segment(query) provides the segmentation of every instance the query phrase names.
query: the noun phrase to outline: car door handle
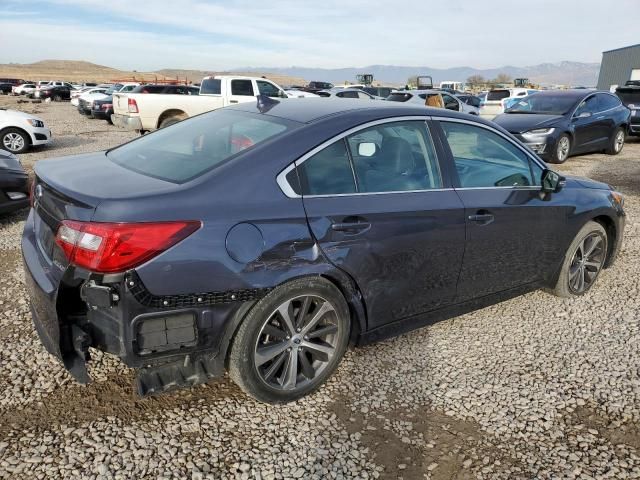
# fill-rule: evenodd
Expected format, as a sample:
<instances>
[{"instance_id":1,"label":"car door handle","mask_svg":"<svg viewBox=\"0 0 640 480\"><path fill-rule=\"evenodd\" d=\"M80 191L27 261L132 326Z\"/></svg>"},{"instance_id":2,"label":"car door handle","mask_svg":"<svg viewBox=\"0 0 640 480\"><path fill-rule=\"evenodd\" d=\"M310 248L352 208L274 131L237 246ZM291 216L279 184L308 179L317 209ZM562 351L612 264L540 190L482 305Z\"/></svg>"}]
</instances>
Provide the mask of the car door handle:
<instances>
[{"instance_id":1,"label":"car door handle","mask_svg":"<svg viewBox=\"0 0 640 480\"><path fill-rule=\"evenodd\" d=\"M234 103L234 104L239 102L236 100L230 100L230 103Z\"/></svg>"},{"instance_id":2,"label":"car door handle","mask_svg":"<svg viewBox=\"0 0 640 480\"><path fill-rule=\"evenodd\" d=\"M468 216L468 220L483 225L487 225L493 222L495 218L493 214L488 213L484 213L478 212L477 214L471 215Z\"/></svg>"},{"instance_id":3,"label":"car door handle","mask_svg":"<svg viewBox=\"0 0 640 480\"><path fill-rule=\"evenodd\" d=\"M339 231L354 234L359 233L363 233L367 231L371 228L371 224L367 222L363 222L349 222L333 223L330 228L334 231Z\"/></svg>"}]
</instances>

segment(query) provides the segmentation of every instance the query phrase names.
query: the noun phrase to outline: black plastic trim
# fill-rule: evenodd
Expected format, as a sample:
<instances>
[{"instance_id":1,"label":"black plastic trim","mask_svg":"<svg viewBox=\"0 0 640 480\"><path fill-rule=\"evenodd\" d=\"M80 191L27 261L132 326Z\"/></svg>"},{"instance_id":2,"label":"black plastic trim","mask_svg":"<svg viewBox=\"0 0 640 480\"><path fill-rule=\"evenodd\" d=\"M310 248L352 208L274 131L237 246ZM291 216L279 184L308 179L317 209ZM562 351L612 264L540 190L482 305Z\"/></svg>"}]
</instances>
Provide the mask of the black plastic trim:
<instances>
[{"instance_id":1,"label":"black plastic trim","mask_svg":"<svg viewBox=\"0 0 640 480\"><path fill-rule=\"evenodd\" d=\"M128 290L138 303L145 306L155 308L184 308L202 306L215 305L238 302L244 302L256 300L263 297L272 290L272 288L233 290L222 292L206 292L200 293L160 296L154 295L149 292L138 275L135 271L128 271L125 276L125 284Z\"/></svg>"}]
</instances>

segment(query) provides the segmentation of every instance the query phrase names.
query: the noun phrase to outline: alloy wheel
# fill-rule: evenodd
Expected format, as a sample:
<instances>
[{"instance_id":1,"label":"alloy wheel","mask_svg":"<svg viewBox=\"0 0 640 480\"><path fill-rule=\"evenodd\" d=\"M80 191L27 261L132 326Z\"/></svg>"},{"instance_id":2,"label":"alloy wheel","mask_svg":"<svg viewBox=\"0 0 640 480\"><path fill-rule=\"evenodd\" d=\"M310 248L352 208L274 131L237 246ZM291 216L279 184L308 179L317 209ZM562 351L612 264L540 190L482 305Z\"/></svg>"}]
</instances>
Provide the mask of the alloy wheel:
<instances>
[{"instance_id":1,"label":"alloy wheel","mask_svg":"<svg viewBox=\"0 0 640 480\"><path fill-rule=\"evenodd\" d=\"M336 353L339 342L338 316L334 307L329 301L317 296L300 296L284 302L271 314L260 330L254 352L254 364L261 380L271 387L280 390L295 390L304 387L314 380L327 366Z\"/></svg>"},{"instance_id":2,"label":"alloy wheel","mask_svg":"<svg viewBox=\"0 0 640 480\"><path fill-rule=\"evenodd\" d=\"M625 136L624 131L620 130L616 135L614 142L614 149L616 153L619 153L622 149L624 145L625 141Z\"/></svg>"},{"instance_id":3,"label":"alloy wheel","mask_svg":"<svg viewBox=\"0 0 640 480\"><path fill-rule=\"evenodd\" d=\"M23 136L19 134L14 132L9 133L5 134L2 140L4 147L8 150L12 152L18 152L25 147L25 140Z\"/></svg>"},{"instance_id":4,"label":"alloy wheel","mask_svg":"<svg viewBox=\"0 0 640 480\"><path fill-rule=\"evenodd\" d=\"M560 162L565 161L569 154L570 146L570 141L568 137L565 136L560 138L557 148L557 157Z\"/></svg>"},{"instance_id":5,"label":"alloy wheel","mask_svg":"<svg viewBox=\"0 0 640 480\"><path fill-rule=\"evenodd\" d=\"M586 236L578 246L573 256L569 269L569 288L573 293L580 294L589 289L594 282L603 265L605 258L605 242L601 234L595 232Z\"/></svg>"}]
</instances>

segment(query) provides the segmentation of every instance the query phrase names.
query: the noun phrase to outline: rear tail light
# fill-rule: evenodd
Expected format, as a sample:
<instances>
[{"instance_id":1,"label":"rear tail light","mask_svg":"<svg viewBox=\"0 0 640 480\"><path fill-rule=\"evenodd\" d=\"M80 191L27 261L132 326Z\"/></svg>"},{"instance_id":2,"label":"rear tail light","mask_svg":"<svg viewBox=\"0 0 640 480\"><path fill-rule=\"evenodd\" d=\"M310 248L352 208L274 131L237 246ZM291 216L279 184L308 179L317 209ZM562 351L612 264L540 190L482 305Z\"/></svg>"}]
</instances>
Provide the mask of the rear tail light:
<instances>
[{"instance_id":1,"label":"rear tail light","mask_svg":"<svg viewBox=\"0 0 640 480\"><path fill-rule=\"evenodd\" d=\"M103 109L101 110L107 110L112 108L114 106L111 104L103 104L101 108Z\"/></svg>"},{"instance_id":2,"label":"rear tail light","mask_svg":"<svg viewBox=\"0 0 640 480\"><path fill-rule=\"evenodd\" d=\"M94 272L105 273L122 272L138 266L165 251L187 237L200 228L201 221L187 221L144 223L101 223L64 220L58 229L55 242L61 247L70 263Z\"/></svg>"},{"instance_id":3,"label":"rear tail light","mask_svg":"<svg viewBox=\"0 0 640 480\"><path fill-rule=\"evenodd\" d=\"M128 112L131 113L139 113L138 107L136 102L135 99L131 98L128 98Z\"/></svg>"}]
</instances>

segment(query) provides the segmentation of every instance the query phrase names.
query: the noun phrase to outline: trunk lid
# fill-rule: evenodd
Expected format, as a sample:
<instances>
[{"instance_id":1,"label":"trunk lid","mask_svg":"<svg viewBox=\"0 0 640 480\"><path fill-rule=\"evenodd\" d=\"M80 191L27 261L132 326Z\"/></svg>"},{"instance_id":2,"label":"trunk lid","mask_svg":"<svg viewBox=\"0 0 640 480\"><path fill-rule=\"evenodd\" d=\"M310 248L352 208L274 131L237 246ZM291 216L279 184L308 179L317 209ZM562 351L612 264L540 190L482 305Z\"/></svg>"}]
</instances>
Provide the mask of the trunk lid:
<instances>
[{"instance_id":1,"label":"trunk lid","mask_svg":"<svg viewBox=\"0 0 640 480\"><path fill-rule=\"evenodd\" d=\"M175 189L176 185L166 181L142 175L122 167L110 161L104 151L41 161L35 165L35 181L33 187L33 204L36 215L34 221L35 234L40 250L51 260L55 259L59 263L63 262L64 256L56 255L55 236L61 221L67 219L83 221L91 221L99 204L105 200L120 200L168 192Z\"/></svg>"}]
</instances>

